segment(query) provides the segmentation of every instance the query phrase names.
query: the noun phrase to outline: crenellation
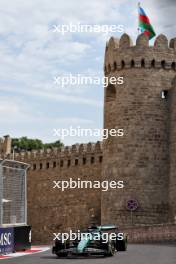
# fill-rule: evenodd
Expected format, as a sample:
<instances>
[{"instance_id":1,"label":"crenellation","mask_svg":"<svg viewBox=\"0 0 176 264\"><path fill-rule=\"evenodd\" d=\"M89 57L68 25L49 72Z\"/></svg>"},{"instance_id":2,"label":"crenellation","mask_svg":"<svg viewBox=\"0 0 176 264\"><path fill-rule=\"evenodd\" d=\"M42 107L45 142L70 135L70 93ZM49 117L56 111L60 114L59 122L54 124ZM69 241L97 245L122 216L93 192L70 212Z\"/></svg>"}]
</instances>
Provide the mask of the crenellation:
<instances>
[{"instance_id":1,"label":"crenellation","mask_svg":"<svg viewBox=\"0 0 176 264\"><path fill-rule=\"evenodd\" d=\"M139 48L145 49L143 48L149 47L149 39L146 35L142 34L141 34L137 37L136 44L136 48L138 48L141 49Z\"/></svg>"},{"instance_id":2,"label":"crenellation","mask_svg":"<svg viewBox=\"0 0 176 264\"><path fill-rule=\"evenodd\" d=\"M174 38L170 40L169 47L172 49L176 50L176 38Z\"/></svg>"},{"instance_id":3,"label":"crenellation","mask_svg":"<svg viewBox=\"0 0 176 264\"><path fill-rule=\"evenodd\" d=\"M121 37L119 41L119 48L122 49L126 49L133 46L133 44L132 40L128 34L124 33Z\"/></svg>"},{"instance_id":4,"label":"crenellation","mask_svg":"<svg viewBox=\"0 0 176 264\"><path fill-rule=\"evenodd\" d=\"M67 146L63 149L65 150L63 152L66 156L70 155L72 150L71 147Z\"/></svg>"},{"instance_id":5,"label":"crenellation","mask_svg":"<svg viewBox=\"0 0 176 264\"><path fill-rule=\"evenodd\" d=\"M79 144L74 144L75 145L72 145L71 151L74 155L74 153L79 153Z\"/></svg>"},{"instance_id":6,"label":"crenellation","mask_svg":"<svg viewBox=\"0 0 176 264\"><path fill-rule=\"evenodd\" d=\"M164 50L168 50L168 46L169 48L168 44L168 40L166 36L162 34L158 35L160 36L156 36L158 37L156 38L154 43L154 47L160 51L164 49Z\"/></svg>"},{"instance_id":7,"label":"crenellation","mask_svg":"<svg viewBox=\"0 0 176 264\"><path fill-rule=\"evenodd\" d=\"M86 144L80 144L79 151L80 154L82 154L86 152Z\"/></svg>"},{"instance_id":8,"label":"crenellation","mask_svg":"<svg viewBox=\"0 0 176 264\"><path fill-rule=\"evenodd\" d=\"M94 151L95 144L91 143L88 143L87 146L87 153L93 153Z\"/></svg>"},{"instance_id":9,"label":"crenellation","mask_svg":"<svg viewBox=\"0 0 176 264\"><path fill-rule=\"evenodd\" d=\"M149 46L149 42L148 37L143 34L139 35L136 41L136 46L132 46L131 40L127 34L124 34L121 38L119 42L119 47L116 42L112 37L107 45L105 53L105 57L104 66L105 75L107 75L111 72L117 70L119 71L123 69L128 69L133 67L140 68L150 68L150 61L152 68L160 69L160 68L168 70L175 70L176 58L175 46L176 48L176 39L172 39L169 46L167 37L163 35L158 36L155 41L154 46ZM157 62L156 64L152 65L152 61ZM131 63L134 61L134 64ZM141 62L144 61L144 63Z\"/></svg>"},{"instance_id":10,"label":"crenellation","mask_svg":"<svg viewBox=\"0 0 176 264\"><path fill-rule=\"evenodd\" d=\"M102 160L98 157L102 157L102 151L103 149L102 142L98 141L97 143L79 144L75 144L71 146L67 146L59 148L40 150L25 151L18 153L19 152L14 153L14 156L15 160L22 161L29 163L31 166L31 170L51 169L56 167L67 168L71 166L84 165L83 158L83 157L86 158L86 163L89 162L89 164L93 164L94 162L91 163L91 157L94 157L94 161L101 164ZM78 164L74 161L77 159L79 160ZM49 163L48 168L47 167L46 163ZM11 153L11 158L13 158ZM56 162L57 164L53 163Z\"/></svg>"},{"instance_id":11,"label":"crenellation","mask_svg":"<svg viewBox=\"0 0 176 264\"><path fill-rule=\"evenodd\" d=\"M99 153L102 152L103 144L102 142L98 141L95 145L95 153Z\"/></svg>"},{"instance_id":12,"label":"crenellation","mask_svg":"<svg viewBox=\"0 0 176 264\"><path fill-rule=\"evenodd\" d=\"M109 41L108 49L111 48L109 49L113 50L117 48L119 48L119 39L114 37L111 37Z\"/></svg>"}]
</instances>

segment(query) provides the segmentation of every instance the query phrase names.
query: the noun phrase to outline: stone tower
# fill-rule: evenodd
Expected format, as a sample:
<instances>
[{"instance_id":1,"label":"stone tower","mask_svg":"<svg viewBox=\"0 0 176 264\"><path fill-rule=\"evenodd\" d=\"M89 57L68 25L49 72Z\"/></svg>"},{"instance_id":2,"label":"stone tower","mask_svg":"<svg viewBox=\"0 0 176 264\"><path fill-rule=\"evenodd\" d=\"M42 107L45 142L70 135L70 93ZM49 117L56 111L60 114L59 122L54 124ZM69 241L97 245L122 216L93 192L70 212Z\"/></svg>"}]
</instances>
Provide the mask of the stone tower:
<instances>
[{"instance_id":1,"label":"stone tower","mask_svg":"<svg viewBox=\"0 0 176 264\"><path fill-rule=\"evenodd\" d=\"M0 138L0 154L7 155L11 153L11 139L9 135L7 135L2 138Z\"/></svg>"},{"instance_id":2,"label":"stone tower","mask_svg":"<svg viewBox=\"0 0 176 264\"><path fill-rule=\"evenodd\" d=\"M172 88L169 93L170 116L169 123L170 134L169 136L170 150L169 155L170 153L170 170L169 189L169 220L170 222L174 222L176 225L176 77L173 81L172 86Z\"/></svg>"},{"instance_id":3,"label":"stone tower","mask_svg":"<svg viewBox=\"0 0 176 264\"><path fill-rule=\"evenodd\" d=\"M123 226L164 223L172 220L176 212L176 207L174 204L170 215L169 213L171 208L170 201L174 199L174 190L172 187L176 182L174 156L171 160L169 157L175 153L175 162L176 160L176 147L169 148L176 140L176 110L173 113L174 103L176 99L172 100L172 106L170 106L170 90L172 90L173 80L176 75L176 39L172 39L169 44L167 38L163 35L159 35L155 41L154 46L149 46L149 39L143 34L138 37L134 46L129 36L125 33L119 40L112 37L107 44L105 54L105 62L104 69L106 77L119 76L124 76L124 82L123 86L109 84L105 91L104 128L124 128L124 137L110 137L104 141L103 150L103 159L102 180L123 180L125 185L123 189L111 189L106 192L102 192L102 200L101 215L102 223L114 223ZM130 202L138 203L134 211L130 211L127 205ZM169 131L171 127L175 130L174 134ZM170 176L170 167L172 167L172 175Z\"/></svg>"}]
</instances>

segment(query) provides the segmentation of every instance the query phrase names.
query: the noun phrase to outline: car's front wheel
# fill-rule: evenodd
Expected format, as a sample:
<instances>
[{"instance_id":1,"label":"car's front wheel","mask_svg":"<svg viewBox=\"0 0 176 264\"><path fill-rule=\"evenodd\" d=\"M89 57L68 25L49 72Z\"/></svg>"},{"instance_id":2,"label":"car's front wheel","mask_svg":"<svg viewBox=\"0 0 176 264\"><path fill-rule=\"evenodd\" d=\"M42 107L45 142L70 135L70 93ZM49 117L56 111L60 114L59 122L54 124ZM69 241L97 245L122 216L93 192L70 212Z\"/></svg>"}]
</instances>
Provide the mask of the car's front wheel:
<instances>
[{"instance_id":1,"label":"car's front wheel","mask_svg":"<svg viewBox=\"0 0 176 264\"><path fill-rule=\"evenodd\" d=\"M114 256L115 252L115 245L113 241L109 241L107 245L108 247L106 256L110 257L113 256Z\"/></svg>"}]
</instances>

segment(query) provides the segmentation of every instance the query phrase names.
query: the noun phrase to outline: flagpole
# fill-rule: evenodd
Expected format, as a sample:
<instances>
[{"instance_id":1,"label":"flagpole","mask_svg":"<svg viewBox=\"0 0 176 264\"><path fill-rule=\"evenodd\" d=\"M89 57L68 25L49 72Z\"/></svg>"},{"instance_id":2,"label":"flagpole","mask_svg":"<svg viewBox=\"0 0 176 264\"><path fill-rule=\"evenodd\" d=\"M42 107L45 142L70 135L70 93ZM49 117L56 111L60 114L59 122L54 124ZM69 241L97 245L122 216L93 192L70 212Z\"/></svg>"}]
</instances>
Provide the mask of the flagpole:
<instances>
[{"instance_id":1,"label":"flagpole","mask_svg":"<svg viewBox=\"0 0 176 264\"><path fill-rule=\"evenodd\" d=\"M141 32L140 33L139 22L139 12L140 6L140 2L138 2L138 36L139 36Z\"/></svg>"}]
</instances>

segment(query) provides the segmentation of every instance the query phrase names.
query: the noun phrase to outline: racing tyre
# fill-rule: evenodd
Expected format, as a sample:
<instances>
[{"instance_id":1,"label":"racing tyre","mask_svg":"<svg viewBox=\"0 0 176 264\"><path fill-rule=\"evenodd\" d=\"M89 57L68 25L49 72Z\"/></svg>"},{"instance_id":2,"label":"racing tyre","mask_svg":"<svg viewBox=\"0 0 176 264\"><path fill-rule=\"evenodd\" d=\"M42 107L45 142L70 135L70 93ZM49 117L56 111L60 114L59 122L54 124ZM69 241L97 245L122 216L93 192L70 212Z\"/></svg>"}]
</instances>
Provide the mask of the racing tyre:
<instances>
[{"instance_id":1,"label":"racing tyre","mask_svg":"<svg viewBox=\"0 0 176 264\"><path fill-rule=\"evenodd\" d=\"M118 240L116 246L117 251L126 251L127 249L127 238L126 238L122 240Z\"/></svg>"},{"instance_id":2,"label":"racing tyre","mask_svg":"<svg viewBox=\"0 0 176 264\"><path fill-rule=\"evenodd\" d=\"M115 252L115 245L112 241L108 243L108 251L106 255L104 256L112 257L110 256L114 256Z\"/></svg>"}]
</instances>

